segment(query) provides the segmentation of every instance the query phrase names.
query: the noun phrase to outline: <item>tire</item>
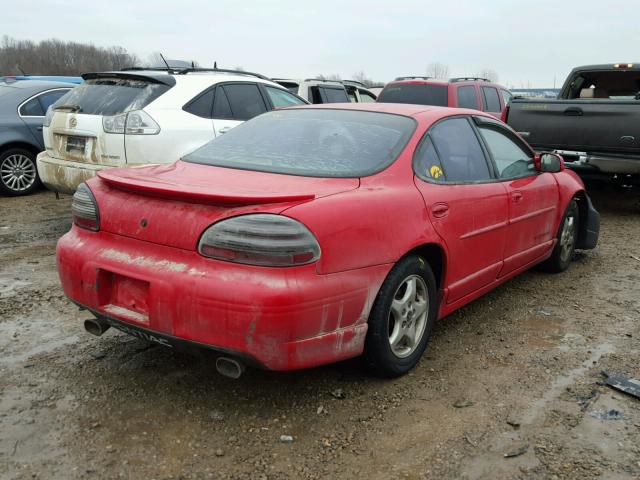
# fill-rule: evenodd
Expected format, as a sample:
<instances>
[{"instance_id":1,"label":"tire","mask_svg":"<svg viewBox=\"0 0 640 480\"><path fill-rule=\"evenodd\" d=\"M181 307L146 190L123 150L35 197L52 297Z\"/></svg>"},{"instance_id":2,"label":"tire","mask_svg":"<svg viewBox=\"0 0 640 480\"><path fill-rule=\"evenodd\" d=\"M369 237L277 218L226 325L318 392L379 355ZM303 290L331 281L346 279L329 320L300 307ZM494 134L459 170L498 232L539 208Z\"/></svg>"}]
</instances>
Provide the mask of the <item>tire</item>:
<instances>
[{"instance_id":1,"label":"tire","mask_svg":"<svg viewBox=\"0 0 640 480\"><path fill-rule=\"evenodd\" d=\"M38 175L36 164L36 157L31 151L19 148L13 148L0 153L0 194L12 196L29 195L42 186Z\"/></svg>"},{"instance_id":2,"label":"tire","mask_svg":"<svg viewBox=\"0 0 640 480\"><path fill-rule=\"evenodd\" d=\"M431 269L422 257L415 255L409 255L398 262L389 273L378 293L370 314L365 346L364 359L369 371L375 375L390 378L402 375L414 368L425 351L438 311L435 277ZM412 294L410 285L414 285Z\"/></svg>"},{"instance_id":3,"label":"tire","mask_svg":"<svg viewBox=\"0 0 640 480\"><path fill-rule=\"evenodd\" d=\"M573 258L579 229L579 210L576 200L572 199L566 209L558 230L557 237L557 241L550 257L539 266L541 270L551 273L557 273L565 271L569 266Z\"/></svg>"}]
</instances>

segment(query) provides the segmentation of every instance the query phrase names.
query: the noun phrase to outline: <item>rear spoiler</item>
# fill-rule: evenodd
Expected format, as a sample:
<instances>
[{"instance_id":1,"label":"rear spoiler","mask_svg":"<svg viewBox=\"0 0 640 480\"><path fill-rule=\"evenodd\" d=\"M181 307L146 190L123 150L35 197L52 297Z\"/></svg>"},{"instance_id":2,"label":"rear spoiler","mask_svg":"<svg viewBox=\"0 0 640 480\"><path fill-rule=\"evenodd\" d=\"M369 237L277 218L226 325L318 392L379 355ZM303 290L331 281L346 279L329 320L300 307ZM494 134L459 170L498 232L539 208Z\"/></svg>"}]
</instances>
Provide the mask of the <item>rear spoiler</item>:
<instances>
[{"instance_id":1,"label":"rear spoiler","mask_svg":"<svg viewBox=\"0 0 640 480\"><path fill-rule=\"evenodd\" d=\"M177 83L173 75L156 73L144 73L138 72L134 73L117 71L119 72L102 72L86 73L82 75L83 80L87 80L105 78L122 78L139 80L153 83L166 85L172 87Z\"/></svg>"},{"instance_id":2,"label":"rear spoiler","mask_svg":"<svg viewBox=\"0 0 640 480\"><path fill-rule=\"evenodd\" d=\"M312 200L317 196L312 193L279 194L275 193L269 194L252 193L238 194L232 187L220 185L215 192L211 185L192 185L184 186L154 178L146 172L141 173L135 168L117 168L113 169L106 169L98 171L98 177L110 186L122 190L144 195L188 202L230 207L237 206Z\"/></svg>"}]
</instances>

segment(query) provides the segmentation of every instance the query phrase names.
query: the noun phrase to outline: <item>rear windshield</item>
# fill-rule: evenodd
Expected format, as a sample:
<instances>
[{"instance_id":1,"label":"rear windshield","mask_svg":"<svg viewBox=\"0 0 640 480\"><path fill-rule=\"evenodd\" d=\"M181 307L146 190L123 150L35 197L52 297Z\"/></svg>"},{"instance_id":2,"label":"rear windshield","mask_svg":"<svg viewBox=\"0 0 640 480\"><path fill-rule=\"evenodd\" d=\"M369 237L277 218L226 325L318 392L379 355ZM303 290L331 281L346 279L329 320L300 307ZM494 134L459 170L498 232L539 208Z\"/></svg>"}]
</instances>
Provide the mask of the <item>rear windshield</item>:
<instances>
[{"instance_id":1,"label":"rear windshield","mask_svg":"<svg viewBox=\"0 0 640 480\"><path fill-rule=\"evenodd\" d=\"M624 71L626 70L614 70L610 71L591 71L577 72L568 87L563 93L563 98L592 100L596 99L625 100L640 100L640 71L636 70Z\"/></svg>"},{"instance_id":2,"label":"rear windshield","mask_svg":"<svg viewBox=\"0 0 640 480\"><path fill-rule=\"evenodd\" d=\"M91 79L77 86L56 102L55 107L72 106L77 109L77 113L101 115L116 115L124 112L143 108L168 90L169 86L138 79L112 77L114 78L105 78Z\"/></svg>"},{"instance_id":3,"label":"rear windshield","mask_svg":"<svg viewBox=\"0 0 640 480\"><path fill-rule=\"evenodd\" d=\"M448 85L408 84L394 84L384 88L378 97L377 102L392 103L400 103L442 106L448 106Z\"/></svg>"},{"instance_id":4,"label":"rear windshield","mask_svg":"<svg viewBox=\"0 0 640 480\"><path fill-rule=\"evenodd\" d=\"M408 117L384 113L330 109L294 109L268 112L234 128L224 135L216 138L196 151L183 158L188 162L247 170L316 177L359 177L373 174L389 166L401 152L415 129L415 121Z\"/></svg>"}]
</instances>

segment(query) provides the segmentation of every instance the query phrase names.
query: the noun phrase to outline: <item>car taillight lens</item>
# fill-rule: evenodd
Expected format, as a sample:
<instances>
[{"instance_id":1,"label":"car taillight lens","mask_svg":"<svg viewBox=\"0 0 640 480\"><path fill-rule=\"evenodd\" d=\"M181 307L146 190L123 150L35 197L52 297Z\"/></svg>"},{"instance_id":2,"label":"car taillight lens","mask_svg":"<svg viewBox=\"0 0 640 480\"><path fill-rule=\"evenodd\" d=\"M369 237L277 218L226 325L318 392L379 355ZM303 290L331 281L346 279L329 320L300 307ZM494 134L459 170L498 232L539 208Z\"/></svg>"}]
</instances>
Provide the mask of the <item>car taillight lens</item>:
<instances>
[{"instance_id":1,"label":"car taillight lens","mask_svg":"<svg viewBox=\"0 0 640 480\"><path fill-rule=\"evenodd\" d=\"M137 135L154 135L160 133L160 127L149 114L141 110L137 110L113 116L107 116L103 117L103 128L106 133L126 134Z\"/></svg>"},{"instance_id":2,"label":"car taillight lens","mask_svg":"<svg viewBox=\"0 0 640 480\"><path fill-rule=\"evenodd\" d=\"M221 221L209 227L202 236L198 248L201 254L208 257L226 261L253 265L279 267L302 265L317 261L320 256L320 247L314 235L301 223L288 217L274 214L250 214L229 218Z\"/></svg>"},{"instance_id":3,"label":"car taillight lens","mask_svg":"<svg viewBox=\"0 0 640 480\"><path fill-rule=\"evenodd\" d=\"M78 187L73 196L72 207L72 215L74 224L82 228L94 231L98 231L100 227L98 207L94 196L91 191L85 183L81 183Z\"/></svg>"}]
</instances>

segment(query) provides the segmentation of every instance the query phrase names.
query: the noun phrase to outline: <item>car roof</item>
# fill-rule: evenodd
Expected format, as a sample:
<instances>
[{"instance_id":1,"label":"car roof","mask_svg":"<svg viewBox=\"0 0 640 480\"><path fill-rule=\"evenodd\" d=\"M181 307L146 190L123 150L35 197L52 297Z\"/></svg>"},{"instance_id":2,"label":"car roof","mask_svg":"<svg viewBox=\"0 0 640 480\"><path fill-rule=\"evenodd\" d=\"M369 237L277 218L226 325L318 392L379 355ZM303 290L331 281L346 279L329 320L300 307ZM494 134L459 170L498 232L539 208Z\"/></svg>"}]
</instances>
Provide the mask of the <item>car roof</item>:
<instances>
[{"instance_id":1,"label":"car roof","mask_svg":"<svg viewBox=\"0 0 640 480\"><path fill-rule=\"evenodd\" d=\"M416 118L424 118L428 117L434 119L455 115L473 115L486 117L492 119L496 118L478 110L435 106L414 104L394 103L353 103L331 103L325 104L303 105L292 107L286 109L304 109L308 108L319 109L350 110L396 114Z\"/></svg>"},{"instance_id":2,"label":"car roof","mask_svg":"<svg viewBox=\"0 0 640 480\"><path fill-rule=\"evenodd\" d=\"M579 71L587 71L591 70L595 71L602 70L636 70L636 71L640 69L640 62L622 62L618 63L613 63L603 64L589 65L579 66L572 69L572 73ZM621 65L617 68L616 65ZM632 67L628 67L629 64Z\"/></svg>"},{"instance_id":3,"label":"car roof","mask_svg":"<svg viewBox=\"0 0 640 480\"><path fill-rule=\"evenodd\" d=\"M0 82L0 86L6 86L11 87L16 89L25 90L37 91L50 89L57 88L74 88L76 85L66 82L51 81L39 80L17 80L10 82Z\"/></svg>"}]
</instances>

